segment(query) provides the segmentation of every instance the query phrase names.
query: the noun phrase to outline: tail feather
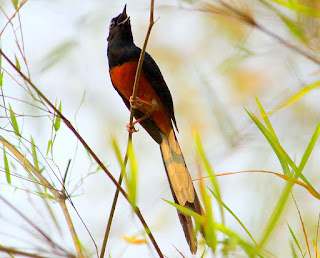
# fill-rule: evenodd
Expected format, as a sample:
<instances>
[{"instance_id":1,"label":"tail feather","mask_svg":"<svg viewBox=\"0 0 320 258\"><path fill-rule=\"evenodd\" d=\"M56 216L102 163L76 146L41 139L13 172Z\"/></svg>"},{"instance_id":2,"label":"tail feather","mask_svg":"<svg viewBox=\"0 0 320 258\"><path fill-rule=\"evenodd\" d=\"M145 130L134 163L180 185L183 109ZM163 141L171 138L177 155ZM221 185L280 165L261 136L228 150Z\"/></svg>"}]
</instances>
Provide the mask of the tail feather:
<instances>
[{"instance_id":1,"label":"tail feather","mask_svg":"<svg viewBox=\"0 0 320 258\"><path fill-rule=\"evenodd\" d=\"M192 180L185 163L180 147L175 135L173 129L168 136L161 133L162 139L160 146L163 159L171 189L173 196L175 202L180 205L191 209L201 215L203 212L201 205L193 185ZM186 239L189 245L190 249L192 253L196 253L197 249L197 242L191 217L186 215L182 214L178 211L179 220L182 225Z\"/></svg>"}]
</instances>

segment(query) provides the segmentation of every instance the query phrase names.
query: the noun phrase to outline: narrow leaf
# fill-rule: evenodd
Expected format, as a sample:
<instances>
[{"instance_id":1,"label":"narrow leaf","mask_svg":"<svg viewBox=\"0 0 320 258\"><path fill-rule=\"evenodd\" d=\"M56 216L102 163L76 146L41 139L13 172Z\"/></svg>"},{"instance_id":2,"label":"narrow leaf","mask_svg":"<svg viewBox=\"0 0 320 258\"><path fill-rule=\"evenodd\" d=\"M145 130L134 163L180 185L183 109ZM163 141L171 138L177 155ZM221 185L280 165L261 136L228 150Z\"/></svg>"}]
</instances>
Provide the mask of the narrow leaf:
<instances>
[{"instance_id":1,"label":"narrow leaf","mask_svg":"<svg viewBox=\"0 0 320 258\"><path fill-rule=\"evenodd\" d=\"M55 119L54 126L55 131L58 131L60 127L61 123L61 117L57 114ZM62 108L61 103L60 101L59 109L58 109L61 114L61 112Z\"/></svg>"},{"instance_id":2,"label":"narrow leaf","mask_svg":"<svg viewBox=\"0 0 320 258\"><path fill-rule=\"evenodd\" d=\"M264 109L259 101L257 97L255 97L258 106L262 117L263 118L268 129L268 131L276 142L280 145L279 141L273 128ZM283 154L282 156L280 152L279 154L276 153L282 167L284 175L290 175L290 170L288 164L283 157Z\"/></svg>"},{"instance_id":3,"label":"narrow leaf","mask_svg":"<svg viewBox=\"0 0 320 258\"><path fill-rule=\"evenodd\" d=\"M256 246L257 244L255 240L251 234L245 226L241 221L235 214L225 203L221 201L221 203L226 210L236 219L241 226L246 232L254 243ZM216 199L217 199L217 195L209 188L210 192L213 194Z\"/></svg>"},{"instance_id":4,"label":"narrow leaf","mask_svg":"<svg viewBox=\"0 0 320 258\"><path fill-rule=\"evenodd\" d=\"M299 91L294 95L282 104L277 107L268 113L268 115L274 114L276 112L282 108L283 108L296 102L297 101L305 95L314 89L320 86L320 80L317 81L305 87Z\"/></svg>"},{"instance_id":5,"label":"narrow leaf","mask_svg":"<svg viewBox=\"0 0 320 258\"><path fill-rule=\"evenodd\" d=\"M3 85L3 73L0 73L0 87L4 86Z\"/></svg>"},{"instance_id":6,"label":"narrow leaf","mask_svg":"<svg viewBox=\"0 0 320 258\"><path fill-rule=\"evenodd\" d=\"M130 173L128 173L126 178L128 190L128 196L130 200L131 205L134 207L136 206L137 185L137 169L136 160L133 149L131 140L130 142L129 140L128 149L128 154L130 165Z\"/></svg>"},{"instance_id":7,"label":"narrow leaf","mask_svg":"<svg viewBox=\"0 0 320 258\"><path fill-rule=\"evenodd\" d=\"M35 167L39 172L40 168L39 170L39 164L37 156L37 152L36 150L34 141L32 135L31 137L31 146L32 150L33 162Z\"/></svg>"},{"instance_id":8,"label":"narrow leaf","mask_svg":"<svg viewBox=\"0 0 320 258\"><path fill-rule=\"evenodd\" d=\"M10 171L9 164L6 153L5 147L3 146L4 157L4 161L5 167L6 177L8 184L11 184L11 176Z\"/></svg>"},{"instance_id":9,"label":"narrow leaf","mask_svg":"<svg viewBox=\"0 0 320 258\"><path fill-rule=\"evenodd\" d=\"M221 216L223 223L224 221L224 215L223 208L221 204L221 199L220 188L217 180L211 165L210 164L207 158L199 135L197 131L195 129L193 132L198 154L209 176L213 186L216 194L217 194L218 199L217 199L219 203Z\"/></svg>"},{"instance_id":10,"label":"narrow leaf","mask_svg":"<svg viewBox=\"0 0 320 258\"><path fill-rule=\"evenodd\" d=\"M284 22L292 35L300 40L304 42L306 41L306 37L304 31L301 27L299 27L297 23L296 23L284 16L281 17L281 18Z\"/></svg>"},{"instance_id":11,"label":"narrow leaf","mask_svg":"<svg viewBox=\"0 0 320 258\"><path fill-rule=\"evenodd\" d=\"M10 111L11 123L13 127L14 131L17 136L20 136L18 124L16 119L15 114L12 109L10 104L9 108L10 106Z\"/></svg>"},{"instance_id":12,"label":"narrow leaf","mask_svg":"<svg viewBox=\"0 0 320 258\"><path fill-rule=\"evenodd\" d=\"M15 10L18 10L18 0L12 0L12 2L14 6Z\"/></svg>"},{"instance_id":13,"label":"narrow leaf","mask_svg":"<svg viewBox=\"0 0 320 258\"><path fill-rule=\"evenodd\" d=\"M19 62L15 54L16 68L20 71L21 71L21 67Z\"/></svg>"},{"instance_id":14,"label":"narrow leaf","mask_svg":"<svg viewBox=\"0 0 320 258\"><path fill-rule=\"evenodd\" d=\"M293 245L291 241L290 244L292 255L293 258L298 258L298 257L295 250Z\"/></svg>"},{"instance_id":15,"label":"narrow leaf","mask_svg":"<svg viewBox=\"0 0 320 258\"><path fill-rule=\"evenodd\" d=\"M303 256L303 252L296 237L294 233L289 225L290 224L287 224L290 231L291 235L294 240L294 241L296 244L299 250L300 250L301 256Z\"/></svg>"},{"instance_id":16,"label":"narrow leaf","mask_svg":"<svg viewBox=\"0 0 320 258\"><path fill-rule=\"evenodd\" d=\"M50 139L48 143L47 152L47 156L49 152L52 145L52 140Z\"/></svg>"}]
</instances>

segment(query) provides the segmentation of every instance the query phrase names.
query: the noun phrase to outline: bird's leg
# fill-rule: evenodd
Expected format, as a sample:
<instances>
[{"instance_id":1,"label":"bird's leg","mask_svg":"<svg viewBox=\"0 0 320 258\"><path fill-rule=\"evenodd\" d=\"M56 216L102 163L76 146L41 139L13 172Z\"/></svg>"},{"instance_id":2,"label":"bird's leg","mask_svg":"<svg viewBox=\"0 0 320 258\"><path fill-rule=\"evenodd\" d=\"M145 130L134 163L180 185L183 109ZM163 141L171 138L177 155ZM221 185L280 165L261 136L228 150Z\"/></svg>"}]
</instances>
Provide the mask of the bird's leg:
<instances>
[{"instance_id":1,"label":"bird's leg","mask_svg":"<svg viewBox=\"0 0 320 258\"><path fill-rule=\"evenodd\" d=\"M136 124L150 117L150 114L148 114L150 113L146 114L140 118L138 119L134 122L133 122L132 126L131 124L127 124L127 131L132 133L137 132L140 130L136 130L134 126Z\"/></svg>"},{"instance_id":2,"label":"bird's leg","mask_svg":"<svg viewBox=\"0 0 320 258\"><path fill-rule=\"evenodd\" d=\"M138 109L144 104L152 107L153 109L155 105L152 103L148 101L142 99L138 97L133 98L133 96L130 96L129 100L130 104L133 108Z\"/></svg>"}]
</instances>

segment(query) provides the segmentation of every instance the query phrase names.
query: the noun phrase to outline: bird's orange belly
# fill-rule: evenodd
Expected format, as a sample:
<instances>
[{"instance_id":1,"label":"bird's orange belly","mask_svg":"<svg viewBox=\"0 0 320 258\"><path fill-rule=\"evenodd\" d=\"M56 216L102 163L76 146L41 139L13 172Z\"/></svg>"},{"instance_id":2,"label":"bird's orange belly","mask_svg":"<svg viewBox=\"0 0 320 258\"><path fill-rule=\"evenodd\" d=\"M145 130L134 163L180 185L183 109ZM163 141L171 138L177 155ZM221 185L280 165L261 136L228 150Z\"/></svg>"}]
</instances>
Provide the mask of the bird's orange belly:
<instances>
[{"instance_id":1,"label":"bird's orange belly","mask_svg":"<svg viewBox=\"0 0 320 258\"><path fill-rule=\"evenodd\" d=\"M163 104L152 86L149 82L145 77L143 71L142 71L140 75L139 86L138 85L137 97L146 102L151 104L149 105L142 105L138 107L139 111L143 112L145 114L150 114L150 118L152 119L161 131L166 134L169 133L172 128L171 120L169 115ZM110 70L110 75L113 85L128 101L132 95L135 78L136 71L138 63L136 62L128 62L115 67Z\"/></svg>"}]
</instances>

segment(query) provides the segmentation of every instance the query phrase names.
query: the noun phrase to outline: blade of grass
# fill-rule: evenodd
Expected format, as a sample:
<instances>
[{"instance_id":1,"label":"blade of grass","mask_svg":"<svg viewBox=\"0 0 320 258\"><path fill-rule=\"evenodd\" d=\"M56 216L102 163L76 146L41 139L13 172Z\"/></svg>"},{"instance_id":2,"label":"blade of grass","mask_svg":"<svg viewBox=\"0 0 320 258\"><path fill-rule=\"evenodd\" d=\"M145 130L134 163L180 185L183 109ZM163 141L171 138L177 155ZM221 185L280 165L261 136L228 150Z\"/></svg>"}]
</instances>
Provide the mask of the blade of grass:
<instances>
[{"instance_id":1,"label":"blade of grass","mask_svg":"<svg viewBox=\"0 0 320 258\"><path fill-rule=\"evenodd\" d=\"M258 119L257 117L256 117L250 112L245 109L248 114L258 127L259 129L264 135L273 149L280 163L283 170L283 172L285 175L289 175L290 174L290 170L288 166L288 162L285 160L285 156L284 151L280 145L279 141L278 140L275 135L268 131ZM270 127L272 127L271 126L270 122L268 122ZM272 130L274 133L273 129Z\"/></svg>"},{"instance_id":2,"label":"blade of grass","mask_svg":"<svg viewBox=\"0 0 320 258\"><path fill-rule=\"evenodd\" d=\"M130 173L124 175L126 175L125 177L128 189L128 196L130 200L131 205L134 207L136 207L136 203L137 187L137 171L136 160L133 149L132 144L132 143L130 140L128 147L128 154L130 165Z\"/></svg>"},{"instance_id":3,"label":"blade of grass","mask_svg":"<svg viewBox=\"0 0 320 258\"><path fill-rule=\"evenodd\" d=\"M309 187L317 194L320 198L320 195L314 188L302 173L302 171L310 155L319 136L320 132L320 122L318 125L311 139L303 156L299 166L297 167L295 164L282 147L279 143L279 142L275 140L271 133L267 130L254 114L246 110L248 114L264 135L275 152L279 160L283 158L286 163L287 161L288 165L290 165L294 172L293 177L293 179L296 179L300 177L305 183Z\"/></svg>"},{"instance_id":4,"label":"blade of grass","mask_svg":"<svg viewBox=\"0 0 320 258\"><path fill-rule=\"evenodd\" d=\"M299 250L301 254L301 256L303 256L303 252L296 237L294 233L288 223L287 225L290 231L291 235L294 240L295 243ZM293 249L293 246L292 247Z\"/></svg>"},{"instance_id":5,"label":"blade of grass","mask_svg":"<svg viewBox=\"0 0 320 258\"><path fill-rule=\"evenodd\" d=\"M320 12L313 8L311 8L306 5L301 4L296 2L291 1L275 0L268 0L270 1L294 11L303 14L316 17L320 17Z\"/></svg>"},{"instance_id":6,"label":"blade of grass","mask_svg":"<svg viewBox=\"0 0 320 258\"><path fill-rule=\"evenodd\" d=\"M59 114L56 114L54 125L55 132L56 130L57 132L60 128L61 122L61 116L60 118ZM61 103L60 101L59 109L58 109L60 113L62 112L62 108Z\"/></svg>"},{"instance_id":7,"label":"blade of grass","mask_svg":"<svg viewBox=\"0 0 320 258\"><path fill-rule=\"evenodd\" d=\"M12 109L11 105L9 105L10 109L11 124L12 124L15 134L19 137L20 137L20 134L18 125L15 114Z\"/></svg>"},{"instance_id":8,"label":"blade of grass","mask_svg":"<svg viewBox=\"0 0 320 258\"><path fill-rule=\"evenodd\" d=\"M227 228L226 227L225 225L214 222L212 222L214 228L229 237L235 240L238 245L245 251L249 258L250 257L254 257L258 255L259 257L263 257L260 253L255 247L248 243L235 233L231 230ZM205 220L204 216L202 216L187 208L180 206L180 205L173 202L167 201L169 200L163 200L165 201L173 206L177 209L182 213L193 217L198 224L204 225L205 221Z\"/></svg>"},{"instance_id":9,"label":"blade of grass","mask_svg":"<svg viewBox=\"0 0 320 258\"><path fill-rule=\"evenodd\" d=\"M35 146L34 140L32 136L31 137L31 142L32 154L34 166L38 171L40 171L39 166L39 164L37 156L37 152Z\"/></svg>"},{"instance_id":10,"label":"blade of grass","mask_svg":"<svg viewBox=\"0 0 320 258\"><path fill-rule=\"evenodd\" d=\"M292 255L293 258L298 258L298 257L295 250L293 245L291 241L290 244Z\"/></svg>"},{"instance_id":11,"label":"blade of grass","mask_svg":"<svg viewBox=\"0 0 320 258\"><path fill-rule=\"evenodd\" d=\"M221 201L222 204L225 209L236 219L241 226L246 232L254 243L256 246L257 244L257 243L251 234L242 222L235 214L225 203ZM216 199L217 199L217 195L209 188L210 192L213 194Z\"/></svg>"},{"instance_id":12,"label":"blade of grass","mask_svg":"<svg viewBox=\"0 0 320 258\"><path fill-rule=\"evenodd\" d=\"M193 133L194 139L196 144L198 155L199 156L202 163L209 176L215 191L218 197L218 201L220 210L221 219L223 224L225 223L224 214L223 208L221 203L222 201L221 197L220 188L213 170L206 156L200 137L197 131L194 128Z\"/></svg>"},{"instance_id":13,"label":"blade of grass","mask_svg":"<svg viewBox=\"0 0 320 258\"><path fill-rule=\"evenodd\" d=\"M304 154L299 166L298 168L286 153L277 140L275 140L273 136L262 124L254 115L246 110L248 114L264 135L274 150L278 157L283 157L285 161L291 166L294 171L293 179L297 179L299 177L318 195L317 191L315 191L312 185L308 181L302 174L302 171L309 157L317 139L319 135L320 131L320 124L318 125ZM286 185L276 206L268 222L261 240L259 246L262 249L274 229L277 222L278 221L286 203L295 181L289 180Z\"/></svg>"},{"instance_id":14,"label":"blade of grass","mask_svg":"<svg viewBox=\"0 0 320 258\"><path fill-rule=\"evenodd\" d=\"M3 146L4 159L5 169L6 177L8 184L12 185L11 184L11 176L10 172L9 163L7 158L6 149L5 151L5 146Z\"/></svg>"},{"instance_id":15,"label":"blade of grass","mask_svg":"<svg viewBox=\"0 0 320 258\"><path fill-rule=\"evenodd\" d=\"M275 113L279 110L294 103L304 96L305 95L316 88L320 86L320 80L317 81L305 87L298 92L282 104L277 107L266 114L269 116Z\"/></svg>"}]
</instances>

